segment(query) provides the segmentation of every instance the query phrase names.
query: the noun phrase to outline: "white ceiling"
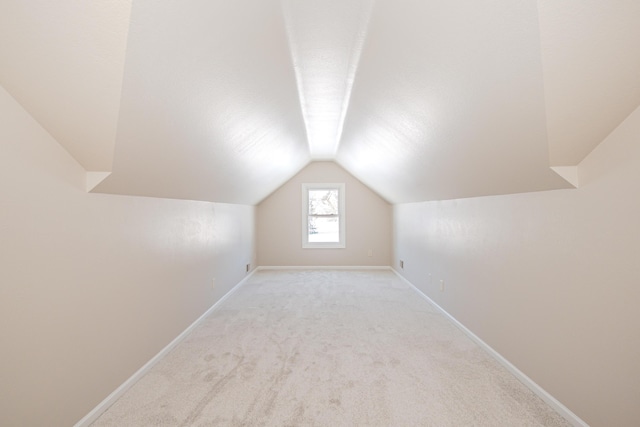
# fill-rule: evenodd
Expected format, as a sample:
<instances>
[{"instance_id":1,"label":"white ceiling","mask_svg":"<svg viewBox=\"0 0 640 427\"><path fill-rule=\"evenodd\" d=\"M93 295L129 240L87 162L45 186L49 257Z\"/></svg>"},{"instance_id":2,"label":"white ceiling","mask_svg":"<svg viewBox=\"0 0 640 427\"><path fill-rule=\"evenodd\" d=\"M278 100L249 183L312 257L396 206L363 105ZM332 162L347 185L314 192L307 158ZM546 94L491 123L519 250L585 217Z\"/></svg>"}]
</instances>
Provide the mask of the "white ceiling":
<instances>
[{"instance_id":1,"label":"white ceiling","mask_svg":"<svg viewBox=\"0 0 640 427\"><path fill-rule=\"evenodd\" d=\"M86 169L95 192L256 204L311 161L333 159L392 203L568 188L572 186L550 168L565 172L575 166L640 103L640 3L635 0L448 1L416 0L193 0L178 2L151 0L88 2L80 0L1 0L0 5L0 82Z\"/></svg>"}]
</instances>

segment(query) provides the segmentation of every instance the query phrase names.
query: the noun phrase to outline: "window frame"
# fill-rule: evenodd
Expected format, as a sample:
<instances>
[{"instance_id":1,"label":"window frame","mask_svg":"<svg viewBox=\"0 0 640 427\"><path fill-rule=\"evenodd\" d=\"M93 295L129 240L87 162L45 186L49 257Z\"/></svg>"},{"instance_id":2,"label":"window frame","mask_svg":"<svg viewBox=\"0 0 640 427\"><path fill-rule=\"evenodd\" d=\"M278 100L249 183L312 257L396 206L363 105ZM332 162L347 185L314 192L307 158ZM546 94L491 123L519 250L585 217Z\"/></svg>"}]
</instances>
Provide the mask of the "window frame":
<instances>
[{"instance_id":1,"label":"window frame","mask_svg":"<svg viewBox=\"0 0 640 427\"><path fill-rule=\"evenodd\" d=\"M346 224L345 189L346 187L344 183L302 183L302 229L302 248L315 248L338 249L346 248ZM309 242L309 238L308 227L310 214L309 213L309 190L338 190L338 204L339 242Z\"/></svg>"}]
</instances>

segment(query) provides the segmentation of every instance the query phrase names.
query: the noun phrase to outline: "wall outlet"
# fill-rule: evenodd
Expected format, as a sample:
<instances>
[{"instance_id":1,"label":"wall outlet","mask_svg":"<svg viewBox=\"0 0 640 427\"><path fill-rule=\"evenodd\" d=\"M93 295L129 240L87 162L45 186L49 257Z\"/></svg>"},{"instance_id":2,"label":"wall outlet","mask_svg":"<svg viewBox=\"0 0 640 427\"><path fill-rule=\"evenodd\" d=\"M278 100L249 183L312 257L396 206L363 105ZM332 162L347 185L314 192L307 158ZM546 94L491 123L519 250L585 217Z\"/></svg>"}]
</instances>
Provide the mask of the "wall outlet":
<instances>
[{"instance_id":1,"label":"wall outlet","mask_svg":"<svg viewBox=\"0 0 640 427\"><path fill-rule=\"evenodd\" d=\"M246 272L249 272L250 270L250 266L251 266L250 264L246 264Z\"/></svg>"},{"instance_id":2,"label":"wall outlet","mask_svg":"<svg viewBox=\"0 0 640 427\"><path fill-rule=\"evenodd\" d=\"M214 278L212 278L211 283L211 288L212 290L215 289L216 283L216 279Z\"/></svg>"},{"instance_id":3,"label":"wall outlet","mask_svg":"<svg viewBox=\"0 0 640 427\"><path fill-rule=\"evenodd\" d=\"M444 280L440 280L440 292L444 292L445 288Z\"/></svg>"},{"instance_id":4,"label":"wall outlet","mask_svg":"<svg viewBox=\"0 0 640 427\"><path fill-rule=\"evenodd\" d=\"M404 267L404 261L402 260L400 260L399 263L400 268L403 269Z\"/></svg>"},{"instance_id":5,"label":"wall outlet","mask_svg":"<svg viewBox=\"0 0 640 427\"><path fill-rule=\"evenodd\" d=\"M369 249L368 252L368 257L372 257L373 256L373 252L372 249Z\"/></svg>"}]
</instances>

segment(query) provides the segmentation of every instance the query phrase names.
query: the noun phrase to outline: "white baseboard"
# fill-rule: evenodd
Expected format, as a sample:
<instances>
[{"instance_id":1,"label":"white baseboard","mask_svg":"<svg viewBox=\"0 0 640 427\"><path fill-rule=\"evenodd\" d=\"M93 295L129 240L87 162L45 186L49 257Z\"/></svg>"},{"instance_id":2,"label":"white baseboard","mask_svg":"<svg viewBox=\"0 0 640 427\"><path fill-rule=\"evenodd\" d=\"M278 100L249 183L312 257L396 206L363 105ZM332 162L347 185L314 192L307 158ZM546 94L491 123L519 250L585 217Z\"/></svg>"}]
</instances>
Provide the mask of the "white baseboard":
<instances>
[{"instance_id":1,"label":"white baseboard","mask_svg":"<svg viewBox=\"0 0 640 427\"><path fill-rule=\"evenodd\" d=\"M260 266L255 269L221 298L179 335L136 372L108 396L83 418L74 425L74 427L87 427L92 423L124 394L130 388L177 345L212 312L243 285L256 271L263 270L374 270L391 270L401 279L435 307L464 333L493 357L520 381L531 390L575 427L588 427L590 426L527 376L472 332L399 273L393 268L389 266Z\"/></svg>"},{"instance_id":2,"label":"white baseboard","mask_svg":"<svg viewBox=\"0 0 640 427\"><path fill-rule=\"evenodd\" d=\"M209 315L242 286L254 273L256 269L252 271L228 292L223 296L179 335L137 371L115 390L100 403L89 413L74 425L74 427L87 427L96 420L128 390L138 381L156 364L172 350L176 346L195 328Z\"/></svg>"},{"instance_id":3,"label":"white baseboard","mask_svg":"<svg viewBox=\"0 0 640 427\"><path fill-rule=\"evenodd\" d=\"M486 343L430 298L392 267L391 269L395 274L435 307L456 326L472 340L482 348L504 367L521 382L570 423L575 427L588 427L590 426L526 375Z\"/></svg>"},{"instance_id":4,"label":"white baseboard","mask_svg":"<svg viewBox=\"0 0 640 427\"><path fill-rule=\"evenodd\" d=\"M392 270L391 266L260 266L255 269L258 270Z\"/></svg>"}]
</instances>

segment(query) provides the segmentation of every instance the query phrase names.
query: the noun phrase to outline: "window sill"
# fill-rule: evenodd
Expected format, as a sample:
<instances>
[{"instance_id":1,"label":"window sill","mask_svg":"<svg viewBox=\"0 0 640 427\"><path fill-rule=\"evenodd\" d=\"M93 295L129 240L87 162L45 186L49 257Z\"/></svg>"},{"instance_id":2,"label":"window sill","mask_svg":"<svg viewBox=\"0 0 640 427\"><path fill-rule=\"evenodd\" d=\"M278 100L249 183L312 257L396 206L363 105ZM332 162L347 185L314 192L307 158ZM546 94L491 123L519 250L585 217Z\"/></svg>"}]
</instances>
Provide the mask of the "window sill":
<instances>
[{"instance_id":1,"label":"window sill","mask_svg":"<svg viewBox=\"0 0 640 427\"><path fill-rule=\"evenodd\" d=\"M343 243L304 243L302 246L303 249L343 249L347 246Z\"/></svg>"}]
</instances>

